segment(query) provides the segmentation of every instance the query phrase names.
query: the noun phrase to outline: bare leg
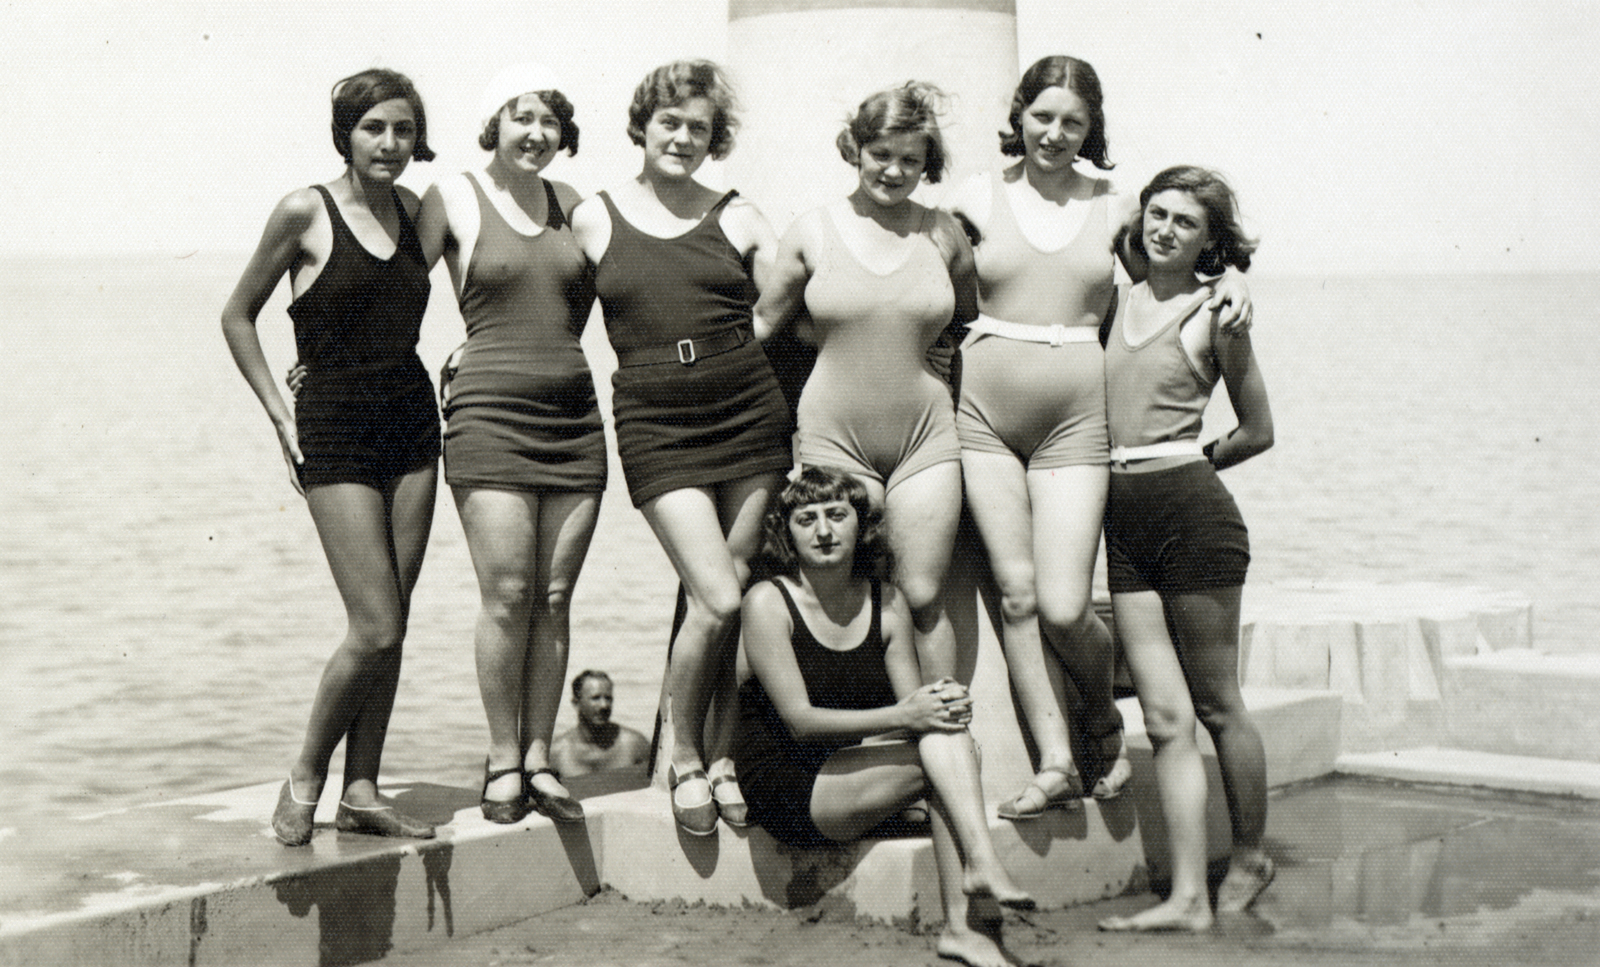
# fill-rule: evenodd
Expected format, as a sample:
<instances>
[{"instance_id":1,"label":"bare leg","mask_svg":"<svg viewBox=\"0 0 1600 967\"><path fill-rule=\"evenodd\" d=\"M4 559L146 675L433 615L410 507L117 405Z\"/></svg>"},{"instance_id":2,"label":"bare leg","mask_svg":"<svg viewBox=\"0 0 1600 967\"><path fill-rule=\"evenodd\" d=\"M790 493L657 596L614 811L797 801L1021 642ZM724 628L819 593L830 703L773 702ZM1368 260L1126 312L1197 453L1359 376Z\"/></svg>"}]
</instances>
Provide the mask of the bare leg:
<instances>
[{"instance_id":1,"label":"bare leg","mask_svg":"<svg viewBox=\"0 0 1600 967\"><path fill-rule=\"evenodd\" d=\"M679 776L705 768L702 744L716 676L711 674L721 660L733 661L733 653L725 647L736 624L748 562L759 540L760 522L771 494L782 478L775 474L763 474L711 488L686 488L658 496L641 508L682 581L687 599L686 615L674 646L668 673L668 711L673 737L669 760ZM684 784L682 798L686 803L710 800L709 781L697 779ZM726 734L713 737L711 752L719 759L726 755Z\"/></svg>"},{"instance_id":2,"label":"bare leg","mask_svg":"<svg viewBox=\"0 0 1600 967\"><path fill-rule=\"evenodd\" d=\"M543 494L524 491L460 487L454 493L477 574L482 602L475 638L479 684L490 732L488 763L491 769L536 768L548 765L548 744L562 693L569 639L568 602L597 520L599 496L595 494L554 492ZM520 775L503 776L486 789L486 799L503 802L515 801L521 794ZM564 796L568 794L551 775L540 775L536 781L546 793Z\"/></svg>"},{"instance_id":3,"label":"bare leg","mask_svg":"<svg viewBox=\"0 0 1600 967\"><path fill-rule=\"evenodd\" d=\"M1036 578L1034 525L1029 488L1033 481L1015 455L963 450L962 459L965 477L975 485L968 488L968 506L988 551L991 567L1000 591L1001 638L1012 686L1039 754L1036 775L1028 787L1002 808L1002 815L1042 815L1047 806L1066 797L1082 796L1081 782L1074 788L1072 777L1076 774L1062 697L1046 663L1039 622L1038 597L1044 586ZM1043 536L1043 546L1076 535L1052 533ZM1087 578L1082 596L1087 600Z\"/></svg>"},{"instance_id":4,"label":"bare leg","mask_svg":"<svg viewBox=\"0 0 1600 967\"><path fill-rule=\"evenodd\" d=\"M1112 917L1100 922L1100 929L1122 931L1207 930L1213 922L1206 882L1206 778L1195 735L1195 716L1181 664L1169 635L1162 601L1155 591L1113 595L1114 612L1153 748L1156 775L1171 853L1172 891L1167 901L1131 917Z\"/></svg>"},{"instance_id":5,"label":"bare leg","mask_svg":"<svg viewBox=\"0 0 1600 967\"><path fill-rule=\"evenodd\" d=\"M481 603L474 636L477 676L489 732L488 768L495 770L521 768L520 718L523 703L522 686L527 668L539 509L539 495L521 491L455 487L454 495L479 585ZM514 802L522 796L522 777L514 773L492 782L484 791L484 798L497 802Z\"/></svg>"},{"instance_id":6,"label":"bare leg","mask_svg":"<svg viewBox=\"0 0 1600 967\"><path fill-rule=\"evenodd\" d=\"M943 584L960 515L962 490L960 464L955 461L933 465L901 481L883 496L888 543L894 556L895 583L906 598L912 617L917 653L925 680L934 680L941 676L938 670L955 667L955 637L944 605Z\"/></svg>"},{"instance_id":7,"label":"bare leg","mask_svg":"<svg viewBox=\"0 0 1600 967\"><path fill-rule=\"evenodd\" d=\"M540 510L529 659L525 667L521 742L525 751L522 767L530 772L548 767L550 745L556 718L563 698L570 646L570 602L597 523L601 495L584 493L551 493L544 496ZM550 773L539 773L529 781L547 795L566 797L571 793Z\"/></svg>"},{"instance_id":8,"label":"bare leg","mask_svg":"<svg viewBox=\"0 0 1600 967\"><path fill-rule=\"evenodd\" d=\"M402 630L409 616L411 596L420 574L435 508L437 469L432 467L391 480L385 490L388 524L402 612ZM353 721L346 743L344 802L354 806L370 806L378 804L377 784L388 724L396 695L401 666L401 646L393 648L389 666L375 681L368 698Z\"/></svg>"},{"instance_id":9,"label":"bare leg","mask_svg":"<svg viewBox=\"0 0 1600 967\"><path fill-rule=\"evenodd\" d=\"M1075 466L1027 472L1027 479L1032 515L1032 554L1037 569L1038 613L1044 640L1053 649L1083 702L1082 725L1085 743L1089 747L1088 780L1096 784L1095 796L1116 796L1131 776L1131 766L1121 750L1122 720L1113 692L1115 652L1111 634L1090 605L1090 590L1101 531L1109 474L1105 466Z\"/></svg>"},{"instance_id":10,"label":"bare leg","mask_svg":"<svg viewBox=\"0 0 1600 967\"><path fill-rule=\"evenodd\" d=\"M1197 716L1212 737L1217 755L1232 827L1233 847L1228 873L1218 890L1218 912L1238 912L1248 907L1273 878L1273 865L1262 849L1268 804L1265 756L1262 741L1245 706L1239 687L1238 652L1241 587L1168 595L1166 609L1186 675Z\"/></svg>"},{"instance_id":11,"label":"bare leg","mask_svg":"<svg viewBox=\"0 0 1600 967\"><path fill-rule=\"evenodd\" d=\"M886 818L927 794L933 784L923 765L927 758L921 748L902 743L849 747L833 754L817 778L810 806L813 820L823 834L842 842L854 840ZM939 804L942 798L935 793L931 829L945 923L936 946L939 956L982 967L1003 967L1011 962L987 926L977 918L968 890L969 874L962 861L962 851L946 810ZM971 772L976 775L976 762L969 736L939 736L960 741L932 750L935 759L968 757L972 763ZM999 888L1025 897L1005 876Z\"/></svg>"},{"instance_id":12,"label":"bare leg","mask_svg":"<svg viewBox=\"0 0 1600 967\"><path fill-rule=\"evenodd\" d=\"M314 800L320 795L332 751L348 733L345 801L354 806L374 805L383 739L398 680L400 648L405 632L410 593L419 574L432 516L437 471L432 467L392 480L383 492L358 484L338 484L311 488L306 499L347 612L348 633L325 668L313 705L303 750L290 773L298 799Z\"/></svg>"}]
</instances>

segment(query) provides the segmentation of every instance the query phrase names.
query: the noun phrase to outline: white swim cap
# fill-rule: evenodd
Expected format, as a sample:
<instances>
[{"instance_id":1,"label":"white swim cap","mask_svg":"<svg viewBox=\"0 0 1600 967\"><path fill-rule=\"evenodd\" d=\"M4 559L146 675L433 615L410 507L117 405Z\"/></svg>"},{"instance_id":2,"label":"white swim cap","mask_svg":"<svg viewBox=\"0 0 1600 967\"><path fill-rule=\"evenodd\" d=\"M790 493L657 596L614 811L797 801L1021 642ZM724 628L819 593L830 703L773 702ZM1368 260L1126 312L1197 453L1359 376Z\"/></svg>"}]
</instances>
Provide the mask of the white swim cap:
<instances>
[{"instance_id":1,"label":"white swim cap","mask_svg":"<svg viewBox=\"0 0 1600 967\"><path fill-rule=\"evenodd\" d=\"M485 88L480 100L480 124L485 128L505 104L521 95L539 91L559 90L559 84L555 73L546 66L536 62L526 62L508 66L497 73Z\"/></svg>"}]
</instances>

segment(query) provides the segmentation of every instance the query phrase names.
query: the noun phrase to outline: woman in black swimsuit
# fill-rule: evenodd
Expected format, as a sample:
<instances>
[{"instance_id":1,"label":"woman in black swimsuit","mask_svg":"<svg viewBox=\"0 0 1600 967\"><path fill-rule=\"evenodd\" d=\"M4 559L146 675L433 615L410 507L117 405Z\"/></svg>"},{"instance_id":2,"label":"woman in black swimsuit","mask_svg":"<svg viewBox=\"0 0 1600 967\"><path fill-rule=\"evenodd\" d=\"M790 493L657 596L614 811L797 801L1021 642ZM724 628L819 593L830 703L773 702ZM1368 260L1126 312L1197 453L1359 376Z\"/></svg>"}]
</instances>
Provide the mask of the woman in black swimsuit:
<instances>
[{"instance_id":1,"label":"woman in black swimsuit","mask_svg":"<svg viewBox=\"0 0 1600 967\"><path fill-rule=\"evenodd\" d=\"M765 554L786 573L752 587L743 604L744 650L752 676L740 687L740 724L733 752L752 820L790 845L807 848L856 840L923 797L932 807L932 834L946 923L937 943L938 955L978 966L1011 963L989 928L975 917L969 899L990 896L1004 906L1030 910L1034 900L1013 882L994 851L984 810L976 748L967 729L972 702L964 686L948 678L923 685L908 605L893 585L873 578L882 562L881 513L873 508L865 486L848 474L825 468L808 468L780 494L765 521Z\"/></svg>"},{"instance_id":2,"label":"woman in black swimsuit","mask_svg":"<svg viewBox=\"0 0 1600 967\"><path fill-rule=\"evenodd\" d=\"M409 79L395 71L372 69L345 79L333 88L333 140L347 164L342 176L324 185L296 190L277 203L255 252L222 313L222 327L234 360L272 420L295 488L304 495L346 608L349 630L321 676L302 749L280 794L272 819L275 834L286 846L308 845L332 751L346 739L345 772L335 825L342 831L425 838L434 836L433 828L381 802L377 785L383 742L397 687L410 595L418 576L432 521L441 436L432 385L415 349L429 290L427 265L412 222L420 200L395 182L411 160L430 160L423 105ZM291 412L274 384L257 332L256 318L286 272L290 276L295 339L307 375Z\"/></svg>"}]
</instances>

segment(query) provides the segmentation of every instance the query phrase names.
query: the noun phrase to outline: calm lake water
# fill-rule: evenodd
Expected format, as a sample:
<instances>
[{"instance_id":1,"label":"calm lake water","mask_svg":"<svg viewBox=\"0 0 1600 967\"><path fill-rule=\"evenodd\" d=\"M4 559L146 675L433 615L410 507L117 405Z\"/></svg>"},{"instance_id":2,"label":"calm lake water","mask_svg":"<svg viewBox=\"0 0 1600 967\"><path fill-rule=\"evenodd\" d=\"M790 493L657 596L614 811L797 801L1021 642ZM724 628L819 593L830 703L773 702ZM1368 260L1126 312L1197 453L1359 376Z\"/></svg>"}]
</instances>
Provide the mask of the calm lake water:
<instances>
[{"instance_id":1,"label":"calm lake water","mask_svg":"<svg viewBox=\"0 0 1600 967\"><path fill-rule=\"evenodd\" d=\"M0 329L8 371L0 390L8 457L0 466L0 698L0 779L10 791L0 825L57 812L76 814L183 793L267 781L283 774L298 747L315 681L343 630L343 613L303 503L290 488L271 428L228 357L216 319L244 257L0 261ZM1279 444L1271 452L1224 475L1252 529L1254 587L1285 579L1424 580L1517 589L1535 600L1535 646L1554 652L1594 651L1600 610L1592 563L1597 545L1600 342L1594 338L1600 276L1482 277L1254 278L1257 347L1271 394ZM486 737L471 659L477 592L454 507L444 487L414 610L385 771L463 785L474 785ZM603 666L616 677L619 719L648 730L661 674L675 578L647 527L629 503L617 472L575 600L572 670ZM461 340L462 326L440 270L421 348L431 369ZM262 314L263 338L275 369L284 370L294 354L282 290ZM608 406L612 358L597 320L585 340Z\"/></svg>"}]
</instances>

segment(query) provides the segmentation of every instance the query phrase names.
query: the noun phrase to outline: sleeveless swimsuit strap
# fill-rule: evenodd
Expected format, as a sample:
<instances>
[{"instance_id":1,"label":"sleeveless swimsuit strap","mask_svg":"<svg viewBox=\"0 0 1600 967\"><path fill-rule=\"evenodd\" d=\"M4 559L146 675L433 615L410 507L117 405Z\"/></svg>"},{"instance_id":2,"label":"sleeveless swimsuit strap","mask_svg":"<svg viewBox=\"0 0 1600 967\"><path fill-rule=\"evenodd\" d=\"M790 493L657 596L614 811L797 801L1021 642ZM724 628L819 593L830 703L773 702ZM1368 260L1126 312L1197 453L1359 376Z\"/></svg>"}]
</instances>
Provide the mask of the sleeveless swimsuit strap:
<instances>
[{"instance_id":1,"label":"sleeveless swimsuit strap","mask_svg":"<svg viewBox=\"0 0 1600 967\"><path fill-rule=\"evenodd\" d=\"M549 181L541 179L547 202L547 212L546 227L552 229L559 230L567 224L566 214L561 208L555 190Z\"/></svg>"},{"instance_id":2,"label":"sleeveless swimsuit strap","mask_svg":"<svg viewBox=\"0 0 1600 967\"><path fill-rule=\"evenodd\" d=\"M398 192L392 188L391 195L397 211L400 231L396 243L396 254L405 251L408 256L415 255L420 256L420 240L416 235L411 217L407 212ZM359 249L375 261L388 262L394 258L393 253L388 259L381 259L371 253L356 237L344 219L339 207L326 187L320 184L310 186L322 197L324 204L330 215L330 222L336 234L342 232L348 240L354 242ZM408 251L413 245L419 250L415 253Z\"/></svg>"},{"instance_id":3,"label":"sleeveless swimsuit strap","mask_svg":"<svg viewBox=\"0 0 1600 967\"><path fill-rule=\"evenodd\" d=\"M871 596L871 617L868 631L861 642L846 651L854 650L871 641L878 640L881 644L881 582L874 577L870 580ZM777 588L784 601L796 629L802 632L819 647L823 647L805 621L790 593L783 583L778 578L772 578L768 581Z\"/></svg>"}]
</instances>

